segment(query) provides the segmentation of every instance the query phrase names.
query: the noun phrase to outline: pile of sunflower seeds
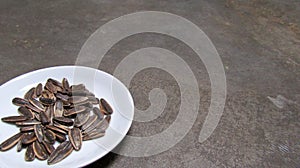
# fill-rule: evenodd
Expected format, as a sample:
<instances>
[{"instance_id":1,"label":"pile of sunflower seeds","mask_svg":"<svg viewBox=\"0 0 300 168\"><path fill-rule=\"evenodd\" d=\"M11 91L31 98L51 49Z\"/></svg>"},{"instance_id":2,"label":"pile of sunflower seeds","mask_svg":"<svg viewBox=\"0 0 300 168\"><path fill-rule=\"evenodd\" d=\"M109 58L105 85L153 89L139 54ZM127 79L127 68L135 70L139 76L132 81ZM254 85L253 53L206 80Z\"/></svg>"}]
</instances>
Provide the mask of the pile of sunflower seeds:
<instances>
[{"instance_id":1,"label":"pile of sunflower seeds","mask_svg":"<svg viewBox=\"0 0 300 168\"><path fill-rule=\"evenodd\" d=\"M49 78L44 86L40 83L35 87L31 88L24 96L24 98L19 98L17 97L12 100L13 105L19 106L18 111L20 115L16 116L11 116L2 118L2 121L15 125L20 128L20 132L14 135L5 141L0 145L0 151L5 151L17 146L17 150L19 153L22 149L26 149L25 156L25 161L32 161L36 158L40 160L46 160L49 165L59 162L71 154L73 150L80 151L83 141L95 139L104 136L109 124L113 110L109 104L105 99L99 99L82 84L74 85L70 86L68 80L65 78L60 82L54 79ZM60 143L55 149L54 145L56 142Z\"/></svg>"}]
</instances>

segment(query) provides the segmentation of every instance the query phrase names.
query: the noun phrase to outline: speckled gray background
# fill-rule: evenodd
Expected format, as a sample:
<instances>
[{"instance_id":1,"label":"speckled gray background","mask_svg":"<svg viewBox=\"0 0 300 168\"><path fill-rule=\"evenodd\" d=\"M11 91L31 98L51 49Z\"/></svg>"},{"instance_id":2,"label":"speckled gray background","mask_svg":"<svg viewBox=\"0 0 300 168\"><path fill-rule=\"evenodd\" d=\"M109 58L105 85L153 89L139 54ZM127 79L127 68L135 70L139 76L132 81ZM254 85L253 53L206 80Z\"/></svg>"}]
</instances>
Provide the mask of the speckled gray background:
<instances>
[{"instance_id":1,"label":"speckled gray background","mask_svg":"<svg viewBox=\"0 0 300 168\"><path fill-rule=\"evenodd\" d=\"M161 47L171 50L184 59L192 69L197 79L200 89L201 100L199 114L193 127L182 141L169 150L154 156L142 158L130 158L111 153L87 167L219 167L300 167L300 72L300 2L296 0L253 0L249 1L225 0L204 1L200 0L149 1L143 0L89 0L85 1L73 0L50 1L42 0L0 0L0 80L1 84L14 77L30 71L50 66L75 64L77 55L86 40L98 27L115 18L127 14L139 11L152 10L174 13L190 20L202 29L211 39L218 51L225 67L228 89L226 105L221 121L212 136L202 144L198 142L198 137L207 112L210 101L210 84L207 72L203 64L196 54L187 46L174 38L152 33L136 35L124 39L114 46L105 57L98 68L112 74L117 65L124 57L137 49L145 47ZM145 109L149 106L148 93L153 88L158 87L163 88L168 97L167 106L160 117L150 122L144 123L134 122L128 135L141 136L149 136L163 131L174 121L179 110L180 100L180 93L179 88L172 76L166 72L153 68L140 71L133 79L129 88L133 96L137 108ZM275 98L280 95L278 99L271 101L268 96Z\"/></svg>"}]
</instances>

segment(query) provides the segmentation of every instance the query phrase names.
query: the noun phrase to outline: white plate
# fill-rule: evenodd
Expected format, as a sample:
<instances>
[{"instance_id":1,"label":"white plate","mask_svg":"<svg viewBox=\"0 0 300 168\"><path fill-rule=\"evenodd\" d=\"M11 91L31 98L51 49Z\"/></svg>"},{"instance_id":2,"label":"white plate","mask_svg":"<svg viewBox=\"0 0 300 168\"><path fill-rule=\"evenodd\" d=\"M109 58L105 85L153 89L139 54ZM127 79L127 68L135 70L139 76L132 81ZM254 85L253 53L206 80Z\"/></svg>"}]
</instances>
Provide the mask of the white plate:
<instances>
[{"instance_id":1,"label":"white plate","mask_svg":"<svg viewBox=\"0 0 300 168\"><path fill-rule=\"evenodd\" d=\"M105 98L110 103L114 110L109 127L104 137L90 141L84 141L80 151L74 151L64 160L54 165L48 166L46 161L40 161L36 159L32 162L26 162L24 159L25 152L24 148L21 152L16 152L16 147L13 148L5 152L0 152L0 168L13 167L40 167L82 167L95 161L102 157L118 145L125 136L131 125L134 113L134 106L132 97L129 91L121 82L114 77L102 71L95 69L86 67L74 66L57 66L59 67L54 67L37 70L20 76L13 79L0 86L0 108L1 106L0 118L7 116L18 115L17 108L19 108L11 103L11 102L14 97L23 97L26 91L40 83L45 84L45 81L49 78L60 80L65 77L69 80L70 84L77 84L82 83L99 98ZM20 131L16 126L0 121L0 143Z\"/></svg>"}]
</instances>

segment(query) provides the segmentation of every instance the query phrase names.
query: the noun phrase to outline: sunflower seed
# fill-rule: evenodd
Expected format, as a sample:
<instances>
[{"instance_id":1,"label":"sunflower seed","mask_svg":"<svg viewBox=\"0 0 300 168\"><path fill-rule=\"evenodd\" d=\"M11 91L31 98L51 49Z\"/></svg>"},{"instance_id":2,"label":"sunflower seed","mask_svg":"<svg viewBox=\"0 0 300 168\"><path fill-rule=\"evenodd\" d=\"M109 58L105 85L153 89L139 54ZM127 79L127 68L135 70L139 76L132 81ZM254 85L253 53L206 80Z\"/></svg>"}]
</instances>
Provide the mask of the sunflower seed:
<instances>
[{"instance_id":1,"label":"sunflower seed","mask_svg":"<svg viewBox=\"0 0 300 168\"><path fill-rule=\"evenodd\" d=\"M21 133L22 132L27 132L35 130L33 129L35 128L31 125L32 126L25 126L20 128Z\"/></svg>"},{"instance_id":2,"label":"sunflower seed","mask_svg":"<svg viewBox=\"0 0 300 168\"><path fill-rule=\"evenodd\" d=\"M44 141L42 143L49 155L50 154L51 154L55 149L53 145L48 143Z\"/></svg>"},{"instance_id":3,"label":"sunflower seed","mask_svg":"<svg viewBox=\"0 0 300 168\"><path fill-rule=\"evenodd\" d=\"M45 108L42 104L42 103L35 99L29 99L30 104L32 105L41 111L44 111L45 109Z\"/></svg>"},{"instance_id":4,"label":"sunflower seed","mask_svg":"<svg viewBox=\"0 0 300 168\"><path fill-rule=\"evenodd\" d=\"M68 126L60 124L61 123L53 123L54 126L66 132L68 132L70 129Z\"/></svg>"},{"instance_id":5,"label":"sunflower seed","mask_svg":"<svg viewBox=\"0 0 300 168\"><path fill-rule=\"evenodd\" d=\"M13 99L12 102L14 105L19 106L24 106L28 104L29 104L28 100L16 97L16 98Z\"/></svg>"},{"instance_id":6,"label":"sunflower seed","mask_svg":"<svg viewBox=\"0 0 300 168\"><path fill-rule=\"evenodd\" d=\"M63 117L54 117L53 120L64 125L68 126L72 126L73 124L73 120L69 118Z\"/></svg>"},{"instance_id":7,"label":"sunflower seed","mask_svg":"<svg viewBox=\"0 0 300 168\"><path fill-rule=\"evenodd\" d=\"M35 89L34 87L32 88L28 91L25 93L24 98L25 99L29 100L28 99L36 98Z\"/></svg>"},{"instance_id":8,"label":"sunflower seed","mask_svg":"<svg viewBox=\"0 0 300 168\"><path fill-rule=\"evenodd\" d=\"M85 130L84 129L84 134L89 134L91 132L97 130L95 131L102 132L106 132L104 131L108 128L109 124L106 119L101 119L103 120L98 121L100 120L97 121L97 120L89 127Z\"/></svg>"},{"instance_id":9,"label":"sunflower seed","mask_svg":"<svg viewBox=\"0 0 300 168\"><path fill-rule=\"evenodd\" d=\"M57 86L56 86L51 82L48 80L45 85L44 88L50 92L53 93L57 93Z\"/></svg>"},{"instance_id":10,"label":"sunflower seed","mask_svg":"<svg viewBox=\"0 0 300 168\"><path fill-rule=\"evenodd\" d=\"M90 116L87 122L83 125L82 126L82 130L84 130L88 128L90 126L96 121L97 117L96 115L91 115L93 116Z\"/></svg>"},{"instance_id":11,"label":"sunflower seed","mask_svg":"<svg viewBox=\"0 0 300 168\"><path fill-rule=\"evenodd\" d=\"M0 119L4 122L11 123L12 123L24 121L28 119L26 116L10 116L8 117L4 117Z\"/></svg>"},{"instance_id":12,"label":"sunflower seed","mask_svg":"<svg viewBox=\"0 0 300 168\"><path fill-rule=\"evenodd\" d=\"M56 100L54 111L54 117L59 117L63 116L64 109L63 104L64 103L60 100L58 100L57 102Z\"/></svg>"},{"instance_id":13,"label":"sunflower seed","mask_svg":"<svg viewBox=\"0 0 300 168\"><path fill-rule=\"evenodd\" d=\"M39 141L41 144L44 138L44 134L43 129L41 124L37 124L35 125L34 126L34 131L38 141Z\"/></svg>"},{"instance_id":14,"label":"sunflower seed","mask_svg":"<svg viewBox=\"0 0 300 168\"><path fill-rule=\"evenodd\" d=\"M71 154L73 150L73 148L72 144L68 141L67 141L63 143L58 146L51 154L48 160L48 164L51 165L59 162Z\"/></svg>"},{"instance_id":15,"label":"sunflower seed","mask_svg":"<svg viewBox=\"0 0 300 168\"><path fill-rule=\"evenodd\" d=\"M36 141L34 142L33 143L33 150L35 154L36 158L38 158L40 160L46 160L48 157L47 151L46 150L42 144L37 141Z\"/></svg>"},{"instance_id":16,"label":"sunflower seed","mask_svg":"<svg viewBox=\"0 0 300 168\"><path fill-rule=\"evenodd\" d=\"M89 118L90 112L81 112L83 113L78 113L75 119L74 124L75 127L79 127L86 123L87 122Z\"/></svg>"},{"instance_id":17,"label":"sunflower seed","mask_svg":"<svg viewBox=\"0 0 300 168\"><path fill-rule=\"evenodd\" d=\"M58 93L57 92L56 97L61 100L65 103L66 102L68 102L69 98L69 97L70 96L66 95L59 93Z\"/></svg>"},{"instance_id":18,"label":"sunflower seed","mask_svg":"<svg viewBox=\"0 0 300 168\"><path fill-rule=\"evenodd\" d=\"M105 99L101 98L100 101L100 109L103 110L104 110L105 114L108 115L112 114L113 112L113 110L109 104Z\"/></svg>"},{"instance_id":19,"label":"sunflower seed","mask_svg":"<svg viewBox=\"0 0 300 168\"><path fill-rule=\"evenodd\" d=\"M65 90L69 92L71 90L68 80L65 78L63 78L62 83L62 85Z\"/></svg>"},{"instance_id":20,"label":"sunflower seed","mask_svg":"<svg viewBox=\"0 0 300 168\"><path fill-rule=\"evenodd\" d=\"M35 158L35 154L33 148L33 144L30 144L27 148L25 155L25 161L33 161Z\"/></svg>"},{"instance_id":21,"label":"sunflower seed","mask_svg":"<svg viewBox=\"0 0 300 168\"><path fill-rule=\"evenodd\" d=\"M67 137L66 139L66 135L58 132L55 132L55 136L57 141L62 142L66 141Z\"/></svg>"},{"instance_id":22,"label":"sunflower seed","mask_svg":"<svg viewBox=\"0 0 300 168\"><path fill-rule=\"evenodd\" d=\"M86 107L82 106L77 106L71 109L65 110L63 115L65 116L69 116L83 112L86 110Z\"/></svg>"},{"instance_id":23,"label":"sunflower seed","mask_svg":"<svg viewBox=\"0 0 300 168\"><path fill-rule=\"evenodd\" d=\"M54 79L50 78L46 81L49 82L56 86L60 88L64 88L63 87L62 83Z\"/></svg>"},{"instance_id":24,"label":"sunflower seed","mask_svg":"<svg viewBox=\"0 0 300 168\"><path fill-rule=\"evenodd\" d=\"M29 119L34 119L34 115L33 114L28 108L24 107L20 107L19 106L18 111L21 115L25 116Z\"/></svg>"},{"instance_id":25,"label":"sunflower seed","mask_svg":"<svg viewBox=\"0 0 300 168\"><path fill-rule=\"evenodd\" d=\"M36 141L37 138L33 132L29 133L25 133L21 140L23 145L24 144L26 144L24 145L29 144L33 142Z\"/></svg>"},{"instance_id":26,"label":"sunflower seed","mask_svg":"<svg viewBox=\"0 0 300 168\"><path fill-rule=\"evenodd\" d=\"M48 129L45 129L44 132L44 139L47 143L52 144L54 144L55 143L56 135L54 132Z\"/></svg>"},{"instance_id":27,"label":"sunflower seed","mask_svg":"<svg viewBox=\"0 0 300 168\"><path fill-rule=\"evenodd\" d=\"M49 114L45 114L47 113L43 111L41 112L40 112L39 116L40 120L43 125L49 124L51 120L50 119L48 115Z\"/></svg>"},{"instance_id":28,"label":"sunflower seed","mask_svg":"<svg viewBox=\"0 0 300 168\"><path fill-rule=\"evenodd\" d=\"M41 109L37 108L34 106L28 103L29 104L25 104L25 108L26 107L34 112L39 113L44 110L39 110Z\"/></svg>"},{"instance_id":29,"label":"sunflower seed","mask_svg":"<svg viewBox=\"0 0 300 168\"><path fill-rule=\"evenodd\" d=\"M0 151L5 151L15 146L21 138L23 134L24 133L18 133L14 135L13 136L6 140L2 143L0 145Z\"/></svg>"},{"instance_id":30,"label":"sunflower seed","mask_svg":"<svg viewBox=\"0 0 300 168\"><path fill-rule=\"evenodd\" d=\"M22 142L19 140L17 144L17 152L20 152L23 148ZM22 138L22 137L21 136L21 138Z\"/></svg>"},{"instance_id":31,"label":"sunflower seed","mask_svg":"<svg viewBox=\"0 0 300 168\"><path fill-rule=\"evenodd\" d=\"M26 126L38 124L40 124L42 123L36 120L25 120L27 121L22 121L14 123L18 126Z\"/></svg>"},{"instance_id":32,"label":"sunflower seed","mask_svg":"<svg viewBox=\"0 0 300 168\"><path fill-rule=\"evenodd\" d=\"M67 132L63 130L62 129L52 125L46 125L46 128L50 129L50 130L64 134L67 134Z\"/></svg>"},{"instance_id":33,"label":"sunflower seed","mask_svg":"<svg viewBox=\"0 0 300 168\"><path fill-rule=\"evenodd\" d=\"M35 91L35 93L36 97L40 97L42 93L43 88L41 87L43 87L41 83L40 83L36 86Z\"/></svg>"},{"instance_id":34,"label":"sunflower seed","mask_svg":"<svg viewBox=\"0 0 300 168\"><path fill-rule=\"evenodd\" d=\"M93 112L101 121L104 117L103 113L101 113L99 108L98 107L94 107L93 110Z\"/></svg>"},{"instance_id":35,"label":"sunflower seed","mask_svg":"<svg viewBox=\"0 0 300 168\"><path fill-rule=\"evenodd\" d=\"M42 104L46 105L50 105L55 103L55 100L50 98L48 98L40 97L39 100Z\"/></svg>"},{"instance_id":36,"label":"sunflower seed","mask_svg":"<svg viewBox=\"0 0 300 168\"><path fill-rule=\"evenodd\" d=\"M80 150L82 143L82 134L80 129L75 127L71 129L70 129L68 133L69 138L71 143L72 143L73 146L76 151Z\"/></svg>"}]
</instances>

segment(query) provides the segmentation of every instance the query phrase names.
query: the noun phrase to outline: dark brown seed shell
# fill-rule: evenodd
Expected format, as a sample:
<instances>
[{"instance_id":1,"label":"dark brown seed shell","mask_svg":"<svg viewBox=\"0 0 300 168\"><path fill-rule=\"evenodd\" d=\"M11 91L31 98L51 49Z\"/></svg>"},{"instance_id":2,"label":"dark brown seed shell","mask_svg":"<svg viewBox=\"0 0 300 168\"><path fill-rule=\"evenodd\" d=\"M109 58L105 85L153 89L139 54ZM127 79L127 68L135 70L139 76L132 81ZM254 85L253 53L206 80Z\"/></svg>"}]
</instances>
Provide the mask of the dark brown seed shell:
<instances>
[{"instance_id":1,"label":"dark brown seed shell","mask_svg":"<svg viewBox=\"0 0 300 168\"><path fill-rule=\"evenodd\" d=\"M100 101L100 109L102 110L103 109L104 110L106 115L109 115L113 113L113 110L109 104L105 99L101 98Z\"/></svg>"},{"instance_id":2,"label":"dark brown seed shell","mask_svg":"<svg viewBox=\"0 0 300 168\"><path fill-rule=\"evenodd\" d=\"M29 133L25 133L21 140L23 145L24 144L26 144L24 145L29 144L37 140L37 138L33 132Z\"/></svg>"},{"instance_id":3,"label":"dark brown seed shell","mask_svg":"<svg viewBox=\"0 0 300 168\"><path fill-rule=\"evenodd\" d=\"M34 126L34 131L38 141L39 141L41 144L44 138L44 134L43 129L41 124L37 124L35 125Z\"/></svg>"},{"instance_id":4,"label":"dark brown seed shell","mask_svg":"<svg viewBox=\"0 0 300 168\"><path fill-rule=\"evenodd\" d=\"M56 97L64 102L68 102L69 98L69 97L70 96L66 95L59 93L58 93L57 92Z\"/></svg>"},{"instance_id":5,"label":"dark brown seed shell","mask_svg":"<svg viewBox=\"0 0 300 168\"><path fill-rule=\"evenodd\" d=\"M24 99L27 99L28 100L36 97L35 90L34 86L33 88L32 88L28 91L26 93L25 92Z\"/></svg>"},{"instance_id":6,"label":"dark brown seed shell","mask_svg":"<svg viewBox=\"0 0 300 168\"><path fill-rule=\"evenodd\" d=\"M63 142L59 145L57 147L50 155L48 159L48 161L50 161L54 159L54 156L55 158L58 154L58 152L62 151L65 147L66 149L66 146L71 142L67 141L64 141L66 142Z\"/></svg>"},{"instance_id":7,"label":"dark brown seed shell","mask_svg":"<svg viewBox=\"0 0 300 168\"><path fill-rule=\"evenodd\" d=\"M51 98L55 97L54 94L47 90L43 90L41 94L41 97L47 98Z\"/></svg>"},{"instance_id":8,"label":"dark brown seed shell","mask_svg":"<svg viewBox=\"0 0 300 168\"><path fill-rule=\"evenodd\" d=\"M46 150L42 144L37 141L36 141L34 142L33 143L33 150L35 154L36 158L38 158L40 160L46 160L48 157L47 151Z\"/></svg>"},{"instance_id":9,"label":"dark brown seed shell","mask_svg":"<svg viewBox=\"0 0 300 168\"><path fill-rule=\"evenodd\" d=\"M18 133L14 135L13 136L6 140L2 143L0 145L0 151L5 151L9 149L10 149L16 145L21 138L23 134L24 133Z\"/></svg>"},{"instance_id":10,"label":"dark brown seed shell","mask_svg":"<svg viewBox=\"0 0 300 168\"><path fill-rule=\"evenodd\" d=\"M15 124L19 126L26 126L38 124L40 124L42 123L36 120L25 120L27 121L16 122Z\"/></svg>"},{"instance_id":11,"label":"dark brown seed shell","mask_svg":"<svg viewBox=\"0 0 300 168\"><path fill-rule=\"evenodd\" d=\"M75 127L71 129L70 129L68 133L69 139L73 146L76 151L80 150L82 145L82 134L80 129Z\"/></svg>"},{"instance_id":12,"label":"dark brown seed shell","mask_svg":"<svg viewBox=\"0 0 300 168\"><path fill-rule=\"evenodd\" d=\"M31 125L32 126L24 126L20 128L21 133L22 132L27 132L35 130L33 129L35 128Z\"/></svg>"},{"instance_id":13,"label":"dark brown seed shell","mask_svg":"<svg viewBox=\"0 0 300 168\"><path fill-rule=\"evenodd\" d=\"M44 146L48 154L50 155L55 149L53 145L48 143L44 141L42 143Z\"/></svg>"},{"instance_id":14,"label":"dark brown seed shell","mask_svg":"<svg viewBox=\"0 0 300 168\"><path fill-rule=\"evenodd\" d=\"M58 87L63 88L62 83L57 80L50 78L46 81L49 82Z\"/></svg>"},{"instance_id":15,"label":"dark brown seed shell","mask_svg":"<svg viewBox=\"0 0 300 168\"><path fill-rule=\"evenodd\" d=\"M25 161L33 161L35 158L35 154L33 150L33 144L30 144L27 148L25 155Z\"/></svg>"},{"instance_id":16,"label":"dark brown seed shell","mask_svg":"<svg viewBox=\"0 0 300 168\"><path fill-rule=\"evenodd\" d=\"M51 165L59 162L71 154L73 150L73 147L69 141L67 141L61 144L53 151L49 157L48 162L49 165Z\"/></svg>"},{"instance_id":17,"label":"dark brown seed shell","mask_svg":"<svg viewBox=\"0 0 300 168\"><path fill-rule=\"evenodd\" d=\"M52 160L50 160L52 161L47 163L50 165L55 164L61 161L71 154L73 150L73 146L70 144L68 144L68 146L59 152L57 156Z\"/></svg>"},{"instance_id":18,"label":"dark brown seed shell","mask_svg":"<svg viewBox=\"0 0 300 168\"><path fill-rule=\"evenodd\" d=\"M24 106L28 104L29 104L28 100L16 97L16 98L13 99L12 102L14 105L19 106Z\"/></svg>"},{"instance_id":19,"label":"dark brown seed shell","mask_svg":"<svg viewBox=\"0 0 300 168\"><path fill-rule=\"evenodd\" d=\"M71 109L65 110L64 112L64 116L69 116L83 112L86 110L86 107L82 106L77 106Z\"/></svg>"},{"instance_id":20,"label":"dark brown seed shell","mask_svg":"<svg viewBox=\"0 0 300 168\"><path fill-rule=\"evenodd\" d=\"M53 120L61 124L68 126L72 126L73 124L73 120L69 118L63 117L54 117Z\"/></svg>"},{"instance_id":21,"label":"dark brown seed shell","mask_svg":"<svg viewBox=\"0 0 300 168\"><path fill-rule=\"evenodd\" d=\"M82 96L73 96L71 97L70 97L68 101L73 104L82 104L87 102L88 101L88 97Z\"/></svg>"},{"instance_id":22,"label":"dark brown seed shell","mask_svg":"<svg viewBox=\"0 0 300 168\"><path fill-rule=\"evenodd\" d=\"M44 125L49 124L51 120L50 119L48 115L47 116L46 112L42 111L42 113L41 111L39 115L41 123Z\"/></svg>"},{"instance_id":23,"label":"dark brown seed shell","mask_svg":"<svg viewBox=\"0 0 300 168\"><path fill-rule=\"evenodd\" d=\"M50 105L55 103L55 100L50 98L48 98L40 97L39 100L42 104L46 105Z\"/></svg>"},{"instance_id":24,"label":"dark brown seed shell","mask_svg":"<svg viewBox=\"0 0 300 168\"><path fill-rule=\"evenodd\" d=\"M41 111L44 111L45 109L45 108L42 104L42 103L35 99L29 99L30 104L32 105Z\"/></svg>"},{"instance_id":25,"label":"dark brown seed shell","mask_svg":"<svg viewBox=\"0 0 300 168\"><path fill-rule=\"evenodd\" d=\"M40 83L36 86L35 90L35 94L37 97L41 96L43 88L42 84Z\"/></svg>"},{"instance_id":26,"label":"dark brown seed shell","mask_svg":"<svg viewBox=\"0 0 300 168\"><path fill-rule=\"evenodd\" d=\"M20 107L19 106L18 111L20 114L25 116L29 119L34 119L34 115L33 114L28 108L24 107Z\"/></svg>"},{"instance_id":27,"label":"dark brown seed shell","mask_svg":"<svg viewBox=\"0 0 300 168\"><path fill-rule=\"evenodd\" d=\"M58 128L66 132L67 132L71 129L67 126L65 125L63 125L59 123L54 122L53 125Z\"/></svg>"},{"instance_id":28,"label":"dark brown seed shell","mask_svg":"<svg viewBox=\"0 0 300 168\"><path fill-rule=\"evenodd\" d=\"M50 129L50 130L64 134L67 134L67 132L63 130L62 129L52 125L46 125L46 128Z\"/></svg>"},{"instance_id":29,"label":"dark brown seed shell","mask_svg":"<svg viewBox=\"0 0 300 168\"><path fill-rule=\"evenodd\" d=\"M44 132L44 140L49 143L52 144L54 144L55 143L56 135L54 132L48 129L45 129Z\"/></svg>"},{"instance_id":30,"label":"dark brown seed shell","mask_svg":"<svg viewBox=\"0 0 300 168\"><path fill-rule=\"evenodd\" d=\"M66 135L64 134L60 134L62 133L55 132L55 136L57 141L62 142L66 141Z\"/></svg>"},{"instance_id":31,"label":"dark brown seed shell","mask_svg":"<svg viewBox=\"0 0 300 168\"><path fill-rule=\"evenodd\" d=\"M89 102L86 103L79 106L82 106L86 108L86 111L91 111L93 108L93 104ZM77 107L76 105L75 107Z\"/></svg>"},{"instance_id":32,"label":"dark brown seed shell","mask_svg":"<svg viewBox=\"0 0 300 168\"><path fill-rule=\"evenodd\" d=\"M63 78L62 83L63 88L67 91L70 91L71 90L68 80L65 78Z\"/></svg>"},{"instance_id":33,"label":"dark brown seed shell","mask_svg":"<svg viewBox=\"0 0 300 168\"><path fill-rule=\"evenodd\" d=\"M105 131L108 127L109 125L107 121L108 120L103 119L102 120L98 121L100 120L97 121L97 120L89 127L85 130L84 131L85 134L89 134L91 132L95 130L99 132L105 132Z\"/></svg>"},{"instance_id":34,"label":"dark brown seed shell","mask_svg":"<svg viewBox=\"0 0 300 168\"><path fill-rule=\"evenodd\" d=\"M57 93L57 86L56 86L51 82L48 80L46 83L44 88L50 92L53 93Z\"/></svg>"},{"instance_id":35,"label":"dark brown seed shell","mask_svg":"<svg viewBox=\"0 0 300 168\"><path fill-rule=\"evenodd\" d=\"M54 117L59 117L63 116L64 109L63 104L64 103L60 100L58 100L57 102L56 100L54 111Z\"/></svg>"},{"instance_id":36,"label":"dark brown seed shell","mask_svg":"<svg viewBox=\"0 0 300 168\"><path fill-rule=\"evenodd\" d=\"M19 140L17 144L17 152L20 152L23 148L23 146L21 140Z\"/></svg>"},{"instance_id":37,"label":"dark brown seed shell","mask_svg":"<svg viewBox=\"0 0 300 168\"><path fill-rule=\"evenodd\" d=\"M31 110L37 113L39 113L44 110L41 110L32 105L28 103L29 104L25 104L25 108L26 107Z\"/></svg>"},{"instance_id":38,"label":"dark brown seed shell","mask_svg":"<svg viewBox=\"0 0 300 168\"><path fill-rule=\"evenodd\" d=\"M83 125L82 126L82 130L84 130L88 128L90 126L96 121L97 117L96 115L91 115L93 116L90 116L87 122Z\"/></svg>"},{"instance_id":39,"label":"dark brown seed shell","mask_svg":"<svg viewBox=\"0 0 300 168\"><path fill-rule=\"evenodd\" d=\"M93 110L93 112L101 121L104 117L103 113L101 113L99 108L98 107L94 107Z\"/></svg>"},{"instance_id":40,"label":"dark brown seed shell","mask_svg":"<svg viewBox=\"0 0 300 168\"><path fill-rule=\"evenodd\" d=\"M104 121L106 120L97 118L90 126L84 129L84 132L89 132L94 129Z\"/></svg>"},{"instance_id":41,"label":"dark brown seed shell","mask_svg":"<svg viewBox=\"0 0 300 168\"><path fill-rule=\"evenodd\" d=\"M50 124L52 124L52 120L54 116L54 107L55 106L51 105L48 107L47 108L45 112L46 116L49 118Z\"/></svg>"},{"instance_id":42,"label":"dark brown seed shell","mask_svg":"<svg viewBox=\"0 0 300 168\"><path fill-rule=\"evenodd\" d=\"M4 117L1 119L3 122L12 123L24 121L28 120L29 119L25 116L10 116L8 117Z\"/></svg>"},{"instance_id":43,"label":"dark brown seed shell","mask_svg":"<svg viewBox=\"0 0 300 168\"><path fill-rule=\"evenodd\" d=\"M35 119L40 122L41 121L40 116L39 114L35 113L34 112Z\"/></svg>"},{"instance_id":44,"label":"dark brown seed shell","mask_svg":"<svg viewBox=\"0 0 300 168\"><path fill-rule=\"evenodd\" d=\"M90 113L88 112L81 112L83 113L78 113L75 119L74 124L75 127L79 127L86 123L88 121Z\"/></svg>"},{"instance_id":45,"label":"dark brown seed shell","mask_svg":"<svg viewBox=\"0 0 300 168\"><path fill-rule=\"evenodd\" d=\"M107 117L106 116L105 120L96 126L95 129L101 131L105 131L109 126L109 121L107 121Z\"/></svg>"}]
</instances>

